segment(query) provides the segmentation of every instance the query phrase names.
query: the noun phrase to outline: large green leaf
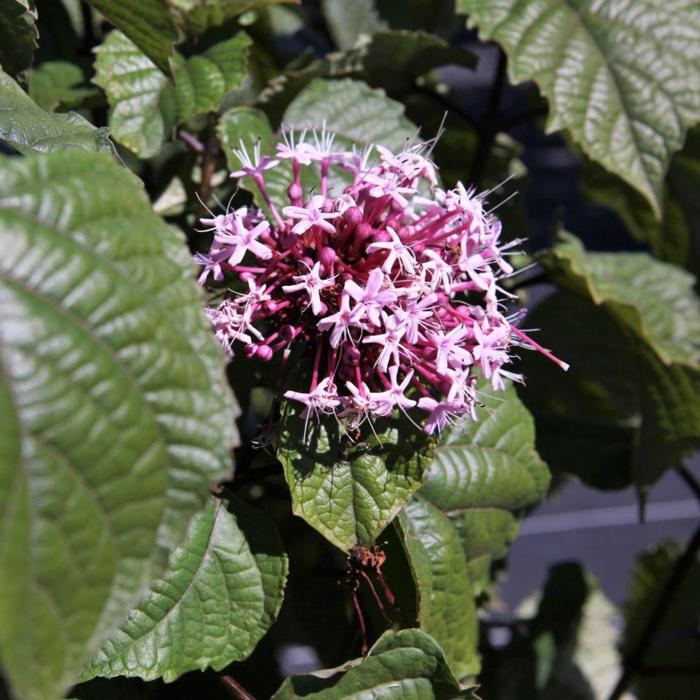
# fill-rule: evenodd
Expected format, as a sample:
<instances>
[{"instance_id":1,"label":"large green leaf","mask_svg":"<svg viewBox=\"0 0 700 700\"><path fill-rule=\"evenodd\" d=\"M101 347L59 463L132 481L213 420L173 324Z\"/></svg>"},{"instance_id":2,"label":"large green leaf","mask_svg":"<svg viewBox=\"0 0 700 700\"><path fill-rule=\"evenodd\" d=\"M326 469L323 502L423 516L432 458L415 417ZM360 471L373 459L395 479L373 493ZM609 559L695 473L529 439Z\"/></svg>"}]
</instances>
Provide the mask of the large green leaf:
<instances>
[{"instance_id":1,"label":"large green leaf","mask_svg":"<svg viewBox=\"0 0 700 700\"><path fill-rule=\"evenodd\" d=\"M38 32L36 26L36 11L32 0L0 0L0 67L8 73L14 76L29 67L32 62L34 51L37 47Z\"/></svg>"},{"instance_id":2,"label":"large green leaf","mask_svg":"<svg viewBox=\"0 0 700 700\"><path fill-rule=\"evenodd\" d=\"M173 84L160 72L156 66L136 45L120 32L113 32L97 50L95 83L104 88L110 104L109 123L115 138L141 157L153 156L158 152L164 140L177 124L195 114L217 109L224 95L239 85L245 73L247 51L250 41L243 32L226 41L216 44L200 54L186 60L178 54L172 62L174 79Z\"/></svg>"},{"instance_id":3,"label":"large green leaf","mask_svg":"<svg viewBox=\"0 0 700 700\"><path fill-rule=\"evenodd\" d=\"M700 640L698 636L698 626L700 622L700 561L696 558L685 577L680 588L676 589L652 644L641 662L643 666L669 670L656 676L638 676L635 683L635 691L639 700L654 700L667 697L676 700L691 700L697 696L697 676L672 671L676 668L696 668L700 654ZM625 625L622 653L628 655L635 651L649 619L682 552L676 543L669 542L639 556L631 581L628 601L624 609Z\"/></svg>"},{"instance_id":4,"label":"large green leaf","mask_svg":"<svg viewBox=\"0 0 700 700\"><path fill-rule=\"evenodd\" d=\"M647 243L656 257L686 267L697 277L700 273L700 203L696 195L700 185L700 129L689 130L684 149L673 156L663 190L663 218L658 221L644 198L620 179L594 164L587 163L584 169L583 187L585 192L592 200L615 210L634 237Z\"/></svg>"},{"instance_id":5,"label":"large green leaf","mask_svg":"<svg viewBox=\"0 0 700 700\"><path fill-rule=\"evenodd\" d=\"M602 306L619 323L629 329L653 350L665 364L680 363L696 367L700 359L700 300L693 292L694 278L675 266L656 261L646 254L632 253L587 253L579 241L571 235L563 234L560 244L539 259L558 285L587 297L597 306Z\"/></svg>"},{"instance_id":6,"label":"large green leaf","mask_svg":"<svg viewBox=\"0 0 700 700\"><path fill-rule=\"evenodd\" d=\"M56 114L47 113L37 106L12 78L0 71L0 138L22 153L31 153L35 151L84 150L108 152L112 150L106 129L97 129L78 113Z\"/></svg>"},{"instance_id":7,"label":"large green leaf","mask_svg":"<svg viewBox=\"0 0 700 700\"><path fill-rule=\"evenodd\" d=\"M204 33L207 29L219 26L231 19L248 11L262 9L267 6L285 2L298 4L299 0L171 0L171 6L187 33L197 35Z\"/></svg>"},{"instance_id":8,"label":"large green leaf","mask_svg":"<svg viewBox=\"0 0 700 700\"><path fill-rule=\"evenodd\" d=\"M650 202L657 216L661 214L662 184L672 154L682 146L687 128L700 119L700 6L694 0L458 0L457 10L469 14L470 24L479 26L481 38L494 39L503 45L509 57L509 72L515 82L534 79L550 103L549 130L566 128L591 157L638 189Z\"/></svg>"},{"instance_id":9,"label":"large green leaf","mask_svg":"<svg viewBox=\"0 0 700 700\"><path fill-rule=\"evenodd\" d=\"M201 312L201 294L192 280L193 268L180 234L157 218L132 175L105 156L73 151L3 161L0 182L0 238L5 253L0 264L0 511L0 653L5 673L18 696L27 700L59 699L100 644L121 622L165 565L167 552L182 541L190 518L203 507L210 483L231 473L230 452L234 438L233 401L226 388L220 355Z\"/></svg>"},{"instance_id":10,"label":"large green leaf","mask_svg":"<svg viewBox=\"0 0 700 700\"><path fill-rule=\"evenodd\" d=\"M287 569L287 561L273 524L262 513L250 508L236 498L222 500L211 499L206 510L193 519L186 543L172 553L167 571L153 586L116 635L107 641L83 675L83 680L98 676L138 676L146 680L161 678L168 683L190 670L220 669L249 655L275 618L281 604Z\"/></svg>"},{"instance_id":11,"label":"large green leaf","mask_svg":"<svg viewBox=\"0 0 700 700\"><path fill-rule=\"evenodd\" d=\"M538 446L553 469L577 473L588 482L601 487L619 488L633 481L644 490L668 468L677 465L700 441L700 366L698 362L700 335L700 302L692 290L694 279L682 270L641 253L612 254L587 252L570 236L542 259L555 282L574 294L559 294L544 301L528 319L528 325L541 328L540 340L569 361L573 369L565 376L533 352L522 359L528 382L522 394L538 423Z\"/></svg>"},{"instance_id":12,"label":"large green leaf","mask_svg":"<svg viewBox=\"0 0 700 700\"><path fill-rule=\"evenodd\" d=\"M300 128L305 127L319 129L325 124L327 129L336 133L340 143L354 143L360 145L371 143L381 144L393 150L401 150L408 139L416 135L417 129L404 115L404 108L400 103L387 98L383 91L369 88L365 83L349 79L331 80L316 79L292 101L285 113L283 122L287 125Z\"/></svg>"},{"instance_id":13,"label":"large green leaf","mask_svg":"<svg viewBox=\"0 0 700 700\"><path fill-rule=\"evenodd\" d=\"M417 614L420 627L437 641L445 654L446 659L455 676L460 679L476 675L479 670L479 658L477 653L478 627L472 584L459 535L448 516L423 498L417 498L408 504L398 518L404 546L414 576L418 601Z\"/></svg>"},{"instance_id":14,"label":"large green leaf","mask_svg":"<svg viewBox=\"0 0 700 700\"><path fill-rule=\"evenodd\" d=\"M356 659L340 667L302 676L292 676L285 681L272 700L293 700L312 697L316 700L347 700L351 698L381 698L385 700L449 700L472 697L468 690L461 690L446 664L443 652L433 639L420 630L408 629L396 632L387 631L375 644L364 659Z\"/></svg>"},{"instance_id":15,"label":"large green leaf","mask_svg":"<svg viewBox=\"0 0 700 700\"><path fill-rule=\"evenodd\" d=\"M483 407L477 409L477 421L465 421L448 430L436 451L436 457L424 476L424 485L418 494L448 516L459 535L476 593L483 591L491 562L504 556L518 529L516 515L544 498L549 482L549 472L534 448L535 431L532 417L518 398L513 386L498 395L485 387L480 397Z\"/></svg>"},{"instance_id":16,"label":"large green leaf","mask_svg":"<svg viewBox=\"0 0 700 700\"><path fill-rule=\"evenodd\" d=\"M476 652L477 619L473 600L489 584L491 562L506 555L508 546L517 534L518 523L516 514L541 499L545 494L549 479L547 470L534 449L534 428L532 418L519 400L513 388L509 387L505 393L497 396L485 390L482 397L483 407L478 409L478 421L463 421L446 432L424 477L423 486L398 519L400 534L414 576L418 600L417 615L420 626L440 644L452 669L460 679L478 672L479 664Z\"/></svg>"},{"instance_id":17,"label":"large green leaf","mask_svg":"<svg viewBox=\"0 0 700 700\"><path fill-rule=\"evenodd\" d=\"M162 0L86 0L101 12L108 21L125 35L165 74L171 74L170 60L174 55L173 45L178 40L178 31L169 8L169 3Z\"/></svg>"},{"instance_id":18,"label":"large green leaf","mask_svg":"<svg viewBox=\"0 0 700 700\"><path fill-rule=\"evenodd\" d=\"M334 415L306 421L300 417L301 410L287 403L284 407L278 452L291 493L293 511L339 548L348 551L357 544L372 544L375 538L395 516L419 487L423 471L432 458L432 441L406 418L376 420L373 426L363 424L359 436L348 437Z\"/></svg>"}]
</instances>

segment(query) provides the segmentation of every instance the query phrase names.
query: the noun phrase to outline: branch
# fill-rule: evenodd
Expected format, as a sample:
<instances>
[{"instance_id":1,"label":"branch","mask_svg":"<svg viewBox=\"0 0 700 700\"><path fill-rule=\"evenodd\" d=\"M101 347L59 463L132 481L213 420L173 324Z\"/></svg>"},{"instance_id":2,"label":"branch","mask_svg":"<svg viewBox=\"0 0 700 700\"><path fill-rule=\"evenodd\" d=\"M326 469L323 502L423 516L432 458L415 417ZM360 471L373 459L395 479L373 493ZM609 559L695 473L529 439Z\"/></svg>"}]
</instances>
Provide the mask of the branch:
<instances>
[{"instance_id":1,"label":"branch","mask_svg":"<svg viewBox=\"0 0 700 700\"><path fill-rule=\"evenodd\" d=\"M453 112L469 124L475 131L479 132L481 127L473 116L459 105L448 98L446 96L427 87L414 83L411 92L418 94L427 96L437 102L449 112Z\"/></svg>"},{"instance_id":2,"label":"branch","mask_svg":"<svg viewBox=\"0 0 700 700\"><path fill-rule=\"evenodd\" d=\"M498 117L499 108L506 81L506 73L507 59L504 50L498 46L498 62L494 82L490 94L486 113L471 171L470 178L471 183L477 186L483 176L493 143L497 134L500 129Z\"/></svg>"},{"instance_id":3,"label":"branch","mask_svg":"<svg viewBox=\"0 0 700 700\"><path fill-rule=\"evenodd\" d=\"M686 483L686 484L693 493L696 499L700 502L700 484L689 469L684 466L679 466L676 470L679 475Z\"/></svg>"},{"instance_id":4,"label":"branch","mask_svg":"<svg viewBox=\"0 0 700 700\"><path fill-rule=\"evenodd\" d=\"M228 691L231 696L237 700L256 700L256 698L247 691L233 678L229 675L220 675L218 678L221 685Z\"/></svg>"},{"instance_id":5,"label":"branch","mask_svg":"<svg viewBox=\"0 0 700 700\"><path fill-rule=\"evenodd\" d=\"M700 527L698 527L682 555L677 561L667 582L652 611L636 647L623 661L623 672L608 700L619 700L628 687L634 675L640 672L643 668L643 660L671 605L686 576L695 562L697 555L700 550Z\"/></svg>"}]
</instances>

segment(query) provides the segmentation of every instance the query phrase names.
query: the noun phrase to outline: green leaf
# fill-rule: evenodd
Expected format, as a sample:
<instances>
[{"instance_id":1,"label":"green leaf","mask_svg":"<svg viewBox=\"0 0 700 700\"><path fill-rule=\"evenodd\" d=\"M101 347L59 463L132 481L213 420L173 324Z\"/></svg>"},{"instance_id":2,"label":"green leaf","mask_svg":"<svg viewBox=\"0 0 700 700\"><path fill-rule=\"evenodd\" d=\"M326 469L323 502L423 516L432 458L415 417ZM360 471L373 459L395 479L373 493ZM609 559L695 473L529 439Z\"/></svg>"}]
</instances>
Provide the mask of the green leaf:
<instances>
[{"instance_id":1,"label":"green leaf","mask_svg":"<svg viewBox=\"0 0 700 700\"><path fill-rule=\"evenodd\" d=\"M360 146L371 143L381 144L392 150L401 150L406 141L417 134L417 129L404 115L404 109L401 104L386 97L383 91L369 88L365 83L348 79L330 81L316 79L292 101L285 113L284 123L291 127L321 129L325 123L327 129L335 133L339 143L353 143Z\"/></svg>"},{"instance_id":2,"label":"green leaf","mask_svg":"<svg viewBox=\"0 0 700 700\"><path fill-rule=\"evenodd\" d=\"M287 679L271 700L293 700L312 697L316 700L344 700L350 698L381 698L385 700L398 700L408 698L419 700L449 700L472 697L468 690L461 690L448 667L441 649L433 639L419 630L407 629L396 632L387 631L375 644L364 659L355 659L340 667L302 676L293 676Z\"/></svg>"},{"instance_id":3,"label":"green leaf","mask_svg":"<svg viewBox=\"0 0 700 700\"><path fill-rule=\"evenodd\" d=\"M700 600L697 593L700 588L700 560L696 557L679 588L674 591L668 608L655 636L655 643L650 645L642 661L643 665L660 669L667 668L667 672L654 676L637 676L634 686L638 700L654 700L665 697L681 700L691 700L697 696L697 677L689 674L675 673L671 669L681 667L696 668L700 654L700 641L697 632L700 621ZM630 585L628 601L624 609L625 627L621 651L623 655L628 655L636 649L644 630L682 552L677 543L667 542L638 557Z\"/></svg>"},{"instance_id":4,"label":"green leaf","mask_svg":"<svg viewBox=\"0 0 700 700\"><path fill-rule=\"evenodd\" d=\"M260 10L271 5L287 2L298 4L299 0L171 0L171 5L188 34L198 35L213 27L218 27L233 18L249 11Z\"/></svg>"},{"instance_id":5,"label":"green leaf","mask_svg":"<svg viewBox=\"0 0 700 700\"><path fill-rule=\"evenodd\" d=\"M446 431L436 451L435 459L425 474L424 483L419 495L449 516L460 537L465 556L474 580L475 593L481 593L485 584L476 574L487 571L492 561L504 557L518 530L516 515L541 500L546 493L549 482L549 472L534 448L535 431L532 417L518 398L512 386L504 392L493 392L486 385L479 394L483 406L477 409L477 421L465 421Z\"/></svg>"},{"instance_id":6,"label":"green leaf","mask_svg":"<svg viewBox=\"0 0 700 700\"><path fill-rule=\"evenodd\" d=\"M279 439L278 454L291 492L293 512L302 518L336 546L348 552L356 544L370 544L395 516L419 487L423 471L432 458L432 441L405 418L376 420L371 428L366 422L360 430L360 434L350 439L334 415L306 421L300 417L301 410L287 402L283 408L283 418Z\"/></svg>"},{"instance_id":7,"label":"green leaf","mask_svg":"<svg viewBox=\"0 0 700 700\"><path fill-rule=\"evenodd\" d=\"M165 74L171 75L170 59L174 56L173 44L178 40L178 31L169 10L169 4L160 0L87 0L94 8L101 12L108 21L122 33Z\"/></svg>"},{"instance_id":8,"label":"green leaf","mask_svg":"<svg viewBox=\"0 0 700 700\"><path fill-rule=\"evenodd\" d=\"M630 330L652 349L665 364L680 363L696 367L700 359L700 301L693 292L694 278L676 267L656 261L644 253L588 253L574 236L564 234L560 243L539 259L558 285L587 297L597 306L602 306L619 323Z\"/></svg>"},{"instance_id":9,"label":"green leaf","mask_svg":"<svg viewBox=\"0 0 700 700\"><path fill-rule=\"evenodd\" d=\"M76 152L5 159L0 180L0 236L5 253L0 264L0 377L0 653L5 673L17 695L27 700L59 699L101 643L121 622L165 565L167 552L182 541L190 518L203 507L211 481L230 474L230 451L234 440L233 401L226 388L220 355L201 311L202 296L192 280L194 269L180 233L157 218L133 176L104 155Z\"/></svg>"},{"instance_id":10,"label":"green leaf","mask_svg":"<svg viewBox=\"0 0 700 700\"><path fill-rule=\"evenodd\" d=\"M226 156L228 168L233 171L241 168L241 162L233 152L240 148L241 140L249 154L259 141L262 153L273 154L275 140L267 118L263 112L252 107L243 106L231 108L222 114L217 125L217 137Z\"/></svg>"},{"instance_id":11,"label":"green leaf","mask_svg":"<svg viewBox=\"0 0 700 700\"><path fill-rule=\"evenodd\" d=\"M37 14L32 0L0 0L0 67L10 75L15 76L30 66L33 59L34 52L38 45L38 32L36 26Z\"/></svg>"},{"instance_id":12,"label":"green leaf","mask_svg":"<svg viewBox=\"0 0 700 700\"><path fill-rule=\"evenodd\" d=\"M544 301L527 320L528 326L542 328L539 340L570 362L572 369L566 375L533 352L523 357L523 369L529 381L522 394L538 423L538 445L553 470L576 473L591 484L604 488L619 488L633 481L643 491L668 468L677 465L700 441L700 366L697 361L700 338L700 302L692 291L694 279L684 271L640 253L587 253L573 237L566 236L563 243L541 259L556 283L574 294L559 294Z\"/></svg>"},{"instance_id":13,"label":"green leaf","mask_svg":"<svg viewBox=\"0 0 700 700\"><path fill-rule=\"evenodd\" d=\"M106 129L97 129L77 113L57 114L48 113L39 108L11 77L0 71L0 138L19 151L26 154L38 151L82 150L104 152L111 152L112 148Z\"/></svg>"},{"instance_id":14,"label":"green leaf","mask_svg":"<svg viewBox=\"0 0 700 700\"><path fill-rule=\"evenodd\" d=\"M655 257L686 267L697 277L700 273L700 207L696 193L700 185L700 129L689 130L684 149L673 157L663 189L663 215L661 221L657 220L645 199L636 191L615 176L590 163L584 166L583 188L586 195L599 204L610 207L619 215L631 234L636 238L647 243Z\"/></svg>"},{"instance_id":15,"label":"green leaf","mask_svg":"<svg viewBox=\"0 0 700 700\"><path fill-rule=\"evenodd\" d=\"M97 676L137 676L147 680L160 678L169 683L185 672L210 668L218 670L249 655L274 620L280 607L287 573L287 560L273 525L265 516L234 498L222 500L211 499L207 508L193 519L186 542L172 553L167 571L153 586L116 635L106 642L83 674L82 681Z\"/></svg>"},{"instance_id":16,"label":"green leaf","mask_svg":"<svg viewBox=\"0 0 700 700\"><path fill-rule=\"evenodd\" d=\"M28 94L40 108L50 112L65 109L75 109L81 107L86 101L99 95L98 89L87 84L82 69L76 64L64 61L51 61L43 63L38 67L29 71L28 80Z\"/></svg>"},{"instance_id":17,"label":"green leaf","mask_svg":"<svg viewBox=\"0 0 700 700\"><path fill-rule=\"evenodd\" d=\"M322 10L331 35L336 45L341 49L348 49L354 47L361 35L370 36L380 29L386 29L388 25L380 19L373 0L356 0L350 3L343 0L322 0Z\"/></svg>"},{"instance_id":18,"label":"green leaf","mask_svg":"<svg viewBox=\"0 0 700 700\"><path fill-rule=\"evenodd\" d=\"M459 535L448 516L424 499L419 497L410 502L400 515L398 520L403 538L403 543L415 578L418 601L418 620L420 627L440 644L449 665L456 677L460 679L477 675L480 667L477 651L478 625L472 587L466 560Z\"/></svg>"},{"instance_id":19,"label":"green leaf","mask_svg":"<svg viewBox=\"0 0 700 700\"><path fill-rule=\"evenodd\" d=\"M700 44L695 40L700 30L700 6L693 0L608 0L601 2L585 0L457 0L457 11L469 14L470 24L479 26L481 39L494 39L503 46L509 56L509 73L515 82L534 80L550 103L549 131L567 128L589 156L639 190L649 201L657 217L661 215L662 183L672 154L682 146L687 128L700 119Z\"/></svg>"},{"instance_id":20,"label":"green leaf","mask_svg":"<svg viewBox=\"0 0 700 700\"><path fill-rule=\"evenodd\" d=\"M479 394L484 407L478 408L478 420L461 422L444 433L432 463L424 476L424 485L398 518L400 535L416 583L418 619L420 626L440 644L455 675L460 679L479 672L479 661L476 653L477 625L474 597L482 593L490 582L490 567L493 560L505 556L508 546L517 534L518 522L515 514L540 500L545 494L549 480L548 470L534 450L534 428L532 418L519 400L513 388L509 387L506 392L495 395L484 388Z\"/></svg>"},{"instance_id":21,"label":"green leaf","mask_svg":"<svg viewBox=\"0 0 700 700\"><path fill-rule=\"evenodd\" d=\"M239 85L245 74L246 56L250 40L243 32L226 41L216 44L202 53L186 60L179 54L172 60L174 84L169 81L137 46L120 32L112 32L102 45L96 49L96 75L94 82L105 90L110 104L109 122L115 138L141 157L150 157L158 152L163 142L177 124L194 115L216 109L225 95Z\"/></svg>"}]
</instances>

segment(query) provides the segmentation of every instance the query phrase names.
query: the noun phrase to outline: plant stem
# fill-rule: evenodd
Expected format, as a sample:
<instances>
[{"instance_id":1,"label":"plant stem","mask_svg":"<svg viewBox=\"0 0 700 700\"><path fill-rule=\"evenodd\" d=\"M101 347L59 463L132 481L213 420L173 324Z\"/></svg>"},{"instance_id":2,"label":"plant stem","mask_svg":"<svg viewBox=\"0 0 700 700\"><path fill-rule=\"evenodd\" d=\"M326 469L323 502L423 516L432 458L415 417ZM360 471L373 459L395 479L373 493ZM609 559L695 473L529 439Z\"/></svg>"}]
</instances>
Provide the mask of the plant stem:
<instances>
[{"instance_id":1,"label":"plant stem","mask_svg":"<svg viewBox=\"0 0 700 700\"><path fill-rule=\"evenodd\" d=\"M679 466L676 470L679 475L686 483L686 484L693 493L696 499L700 502L700 484L692 473L684 466Z\"/></svg>"},{"instance_id":2,"label":"plant stem","mask_svg":"<svg viewBox=\"0 0 700 700\"><path fill-rule=\"evenodd\" d=\"M424 86L414 84L410 91L416 94L424 95L432 99L441 105L449 112L453 112L470 125L475 131L481 131L480 126L475 118L469 113L457 104L444 95Z\"/></svg>"},{"instance_id":3,"label":"plant stem","mask_svg":"<svg viewBox=\"0 0 700 700\"><path fill-rule=\"evenodd\" d=\"M483 176L494 140L500 128L498 121L498 114L500 103L505 85L507 60L505 52L498 46L498 61L493 85L489 96L489 100L474 159L470 176L471 183L478 187L479 183Z\"/></svg>"},{"instance_id":4,"label":"plant stem","mask_svg":"<svg viewBox=\"0 0 700 700\"><path fill-rule=\"evenodd\" d=\"M229 675L222 675L218 677L221 684L229 691L232 696L238 700L256 700L256 698L243 688L234 678Z\"/></svg>"},{"instance_id":5,"label":"plant stem","mask_svg":"<svg viewBox=\"0 0 700 700\"><path fill-rule=\"evenodd\" d=\"M700 527L698 527L682 555L677 561L665 586L652 610L646 625L635 648L623 661L623 672L608 700L619 700L630 684L633 677L643 669L643 660L671 605L679 588L696 560L697 555L700 550Z\"/></svg>"},{"instance_id":6,"label":"plant stem","mask_svg":"<svg viewBox=\"0 0 700 700\"><path fill-rule=\"evenodd\" d=\"M177 133L177 137L193 151L198 154L205 154L205 147L194 135L183 129L178 129Z\"/></svg>"}]
</instances>

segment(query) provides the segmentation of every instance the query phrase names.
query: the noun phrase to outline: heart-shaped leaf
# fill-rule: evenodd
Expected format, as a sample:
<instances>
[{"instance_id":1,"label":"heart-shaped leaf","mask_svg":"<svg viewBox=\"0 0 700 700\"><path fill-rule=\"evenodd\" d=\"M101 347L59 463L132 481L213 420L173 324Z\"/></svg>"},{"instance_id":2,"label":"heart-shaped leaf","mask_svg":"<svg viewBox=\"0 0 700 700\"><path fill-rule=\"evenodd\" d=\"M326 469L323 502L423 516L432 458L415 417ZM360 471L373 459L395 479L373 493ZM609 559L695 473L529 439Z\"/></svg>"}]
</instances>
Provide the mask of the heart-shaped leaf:
<instances>
[{"instance_id":1,"label":"heart-shaped leaf","mask_svg":"<svg viewBox=\"0 0 700 700\"><path fill-rule=\"evenodd\" d=\"M574 237L568 236L541 260L557 284L573 293L561 293L545 300L529 317L528 324L541 328L541 342L555 349L571 363L573 371L563 376L532 355L522 359L529 380L522 395L536 417L539 426L538 444L553 469L577 473L591 484L615 489L634 481L640 489L648 488L667 468L676 466L700 440L700 301L693 291L694 278L680 269L641 253L587 253Z\"/></svg>"},{"instance_id":2,"label":"heart-shaped leaf","mask_svg":"<svg viewBox=\"0 0 700 700\"><path fill-rule=\"evenodd\" d=\"M287 561L273 524L265 516L234 497L222 500L211 499L207 508L193 519L187 539L183 545L172 553L168 568L118 632L106 642L83 675L83 680L98 676L137 676L147 680L161 678L168 683L188 671L210 668L218 670L249 655L275 618L280 608L287 571Z\"/></svg>"},{"instance_id":3,"label":"heart-shaped leaf","mask_svg":"<svg viewBox=\"0 0 700 700\"><path fill-rule=\"evenodd\" d=\"M656 215L660 218L663 180L672 154L682 146L687 128L700 119L700 6L693 0L606 0L600 3L589 0L457 0L457 10L469 15L470 24L478 26L482 39L495 39L505 48L509 59L509 72L514 81L534 80L550 102L549 130L567 128L589 156L639 190L650 202Z\"/></svg>"},{"instance_id":4,"label":"heart-shaped leaf","mask_svg":"<svg viewBox=\"0 0 700 700\"><path fill-rule=\"evenodd\" d=\"M395 516L419 487L423 471L432 459L432 441L406 418L376 420L373 426L364 423L358 435L348 436L334 416L324 416L306 421L300 417L301 409L285 403L279 442L278 456L282 463L291 494L293 511L339 548L348 551L358 544L370 544Z\"/></svg>"},{"instance_id":5,"label":"heart-shaped leaf","mask_svg":"<svg viewBox=\"0 0 700 700\"><path fill-rule=\"evenodd\" d=\"M311 696L316 700L342 700L353 697L381 698L385 700L402 700L406 698L444 700L473 697L469 690L461 690L445 661L444 654L436 642L424 632L414 629L388 631L376 642L364 659L357 659L335 669L328 669L312 674L288 678L271 700L295 700Z\"/></svg>"},{"instance_id":6,"label":"heart-shaped leaf","mask_svg":"<svg viewBox=\"0 0 700 700\"><path fill-rule=\"evenodd\" d=\"M193 266L180 234L156 217L132 174L102 155L74 152L4 159L0 181L0 241L5 252L0 263L0 501L0 654L6 676L17 695L26 700L59 699L103 641L124 619L166 564L167 552L182 541L190 518L203 507L211 481L231 473L230 452L234 440L233 403L223 375L221 357L201 311L201 295L193 281Z\"/></svg>"}]
</instances>

